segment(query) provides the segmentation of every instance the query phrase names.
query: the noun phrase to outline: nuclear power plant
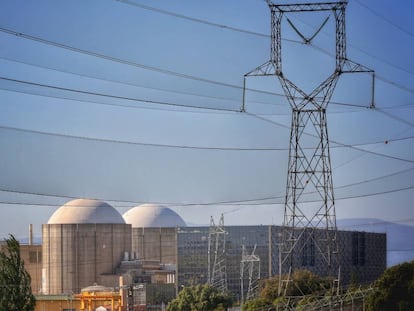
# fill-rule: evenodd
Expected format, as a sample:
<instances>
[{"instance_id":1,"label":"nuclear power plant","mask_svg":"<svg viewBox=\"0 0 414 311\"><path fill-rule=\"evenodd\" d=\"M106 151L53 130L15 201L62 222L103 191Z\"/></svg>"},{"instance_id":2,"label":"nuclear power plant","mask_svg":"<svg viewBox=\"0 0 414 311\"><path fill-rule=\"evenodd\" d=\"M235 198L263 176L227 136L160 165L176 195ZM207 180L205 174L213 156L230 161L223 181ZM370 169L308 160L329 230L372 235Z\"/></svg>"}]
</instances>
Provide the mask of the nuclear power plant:
<instances>
[{"instance_id":1,"label":"nuclear power plant","mask_svg":"<svg viewBox=\"0 0 414 311\"><path fill-rule=\"evenodd\" d=\"M27 259L26 266L32 277L32 288L40 303L47 297L67 297L80 300L86 288L100 286L118 294L119 304L140 307L150 305L157 306L168 303L184 286L211 283L212 274L220 269L221 285L238 301L253 294L249 285L280 273L281 243L283 227L271 225L247 226L226 226L221 221L219 226L188 226L180 216L168 207L154 204L145 204L132 208L122 215L113 207L105 202L87 199L79 199L68 202L56 210L42 227L42 245L22 245L22 257ZM341 285L346 286L353 280L366 285L378 278L386 268L386 234L349 231L338 231L338 240L341 262ZM318 258L313 239L307 239L293 262L294 269L306 269L324 277L326 269L322 260ZM254 280L240 268L245 265L261 266ZM307 230L306 235L319 235L318 230Z\"/></svg>"},{"instance_id":2,"label":"nuclear power plant","mask_svg":"<svg viewBox=\"0 0 414 311\"><path fill-rule=\"evenodd\" d=\"M116 273L116 269L126 253L131 252L131 226L125 223L124 219L113 207L106 203L93 200L79 199L68 202L58 209L42 227L42 239L43 243L42 294L53 294L73 292L78 293L83 288L95 283L109 285L117 284L118 280L113 279Z\"/></svg>"}]
</instances>

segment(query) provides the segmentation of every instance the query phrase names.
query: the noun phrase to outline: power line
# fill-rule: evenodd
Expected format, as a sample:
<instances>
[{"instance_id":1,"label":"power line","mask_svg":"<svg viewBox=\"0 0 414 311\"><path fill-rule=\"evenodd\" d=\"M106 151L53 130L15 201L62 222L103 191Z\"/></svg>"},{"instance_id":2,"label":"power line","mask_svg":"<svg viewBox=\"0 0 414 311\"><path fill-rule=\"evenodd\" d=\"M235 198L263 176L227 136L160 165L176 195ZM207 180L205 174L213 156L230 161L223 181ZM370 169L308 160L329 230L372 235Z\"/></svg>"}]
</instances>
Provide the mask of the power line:
<instances>
[{"instance_id":1,"label":"power line","mask_svg":"<svg viewBox=\"0 0 414 311\"><path fill-rule=\"evenodd\" d=\"M407 173L414 170L414 165L413 167L406 169L400 170L396 172L380 176L373 178L368 179L353 183L335 187L336 189L340 189L352 187L367 183L370 183L374 181L382 180L387 178L392 177L403 174Z\"/></svg>"},{"instance_id":2,"label":"power line","mask_svg":"<svg viewBox=\"0 0 414 311\"><path fill-rule=\"evenodd\" d=\"M235 89L243 90L243 86L227 83L195 76L177 72L152 66L150 66L130 61L124 60L95 52L90 51L77 48L67 45L48 40L42 38L29 35L4 28L0 27L0 31L15 36L53 46L60 48L95 57L139 68L164 74L176 76L182 78L203 82ZM266 91L248 88L245 88L245 90L263 94L272 95L281 97L285 97L285 94ZM354 104L350 104L331 101L330 104L337 105L354 107L367 108L366 106ZM414 89L412 92L414 93Z\"/></svg>"},{"instance_id":3,"label":"power line","mask_svg":"<svg viewBox=\"0 0 414 311\"><path fill-rule=\"evenodd\" d=\"M411 126L409 127L414 127L414 123L397 116L394 115L388 112L384 111L384 109L380 109L378 108L375 110L387 116L388 117L397 121L405 124Z\"/></svg>"},{"instance_id":4,"label":"power line","mask_svg":"<svg viewBox=\"0 0 414 311\"><path fill-rule=\"evenodd\" d=\"M116 199L104 198L90 198L93 199L109 202L125 203L136 204L151 203L156 204L160 204L179 207L180 206L192 206L199 205L203 206L214 205L218 205L222 204L224 205L240 203L247 202L253 202L263 200L269 200L275 197L268 198L256 199L234 200L223 201L209 202L202 202L187 204L188 203L170 202L160 202L154 201L150 202L136 201ZM33 192L14 190L0 188L1 192L13 193L17 194L56 198L67 199L73 200L74 199L78 199L79 197L63 195L52 194L37 192ZM49 204L31 203L11 202L3 201L2 204L21 205L36 205L55 206L59 206L62 204ZM118 204L113 204L118 206Z\"/></svg>"},{"instance_id":5,"label":"power line","mask_svg":"<svg viewBox=\"0 0 414 311\"><path fill-rule=\"evenodd\" d=\"M74 93L104 97L114 99L146 103L164 105L180 107L192 108L199 109L212 110L232 112L238 112L238 110L222 108L202 107L198 106L181 104L145 99L130 97L114 95L96 92L82 90L78 89L56 86L34 82L27 81L9 78L0 76L0 79L3 80L23 84L39 87ZM99 103L103 105L116 106L122 106L117 104L103 103ZM132 108L134 106L127 106L128 108Z\"/></svg>"},{"instance_id":6,"label":"power line","mask_svg":"<svg viewBox=\"0 0 414 311\"><path fill-rule=\"evenodd\" d=\"M70 88L56 86L23 80L14 79L6 77L0 77L0 79L16 83L30 85L45 88L49 88L64 91L89 95L99 96L138 102L172 106L205 110L214 110L222 112L239 112L239 110L214 107L199 106L184 104L180 104L153 100L119 96ZM23 93L52 98L62 98L81 102L92 103L110 106L118 107L142 109L156 109L153 107L150 108L146 107L141 107L130 105L106 103L88 100L88 101L77 99L68 98L68 97L39 94L32 91L24 90L12 90L8 88L0 86L0 89L6 90L14 92ZM386 112L382 109L376 108L377 110L394 119L409 125L413 127L414 123L413 123L398 117ZM235 101L234 99L214 97L182 92L176 92L179 93L189 95L218 99ZM336 102L331 102L331 104L362 108L368 108L361 105ZM114 83L125 84L123 83L104 79L103 81L108 81ZM258 104L265 104L275 106L275 104L260 102ZM253 89L249 89L256 92L262 92L261 90ZM64 71L48 68L46 69L62 72ZM137 87L143 87L127 83L126 85L129 85ZM154 88L149 89L155 89L170 92L170 90L166 90ZM282 96L281 94L273 93L271 95ZM100 80L100 79L93 77L92 78ZM36 66L41 68L41 66Z\"/></svg>"},{"instance_id":7,"label":"power line","mask_svg":"<svg viewBox=\"0 0 414 311\"><path fill-rule=\"evenodd\" d=\"M381 62L387 65L396 69L412 75L414 75L414 71L409 70L405 67L400 66L390 62L389 60L376 56L365 50L350 43L347 45L358 51L368 56L369 57ZM333 54L318 46L317 46L311 42L310 46L326 55L327 55L334 58L335 57ZM296 19L308 26L312 28L316 28L314 26L296 17ZM320 33L326 35L325 31ZM305 43L301 42L299 43L303 44Z\"/></svg>"},{"instance_id":8,"label":"power line","mask_svg":"<svg viewBox=\"0 0 414 311\"><path fill-rule=\"evenodd\" d=\"M395 160L401 161L403 162L414 163L414 160L393 156L381 153L363 149L356 145L342 143L335 140L329 140L329 142L336 144L339 146L346 147L362 152L382 157ZM291 128L288 126L280 123L263 117L252 113L246 112L244 112L251 116L258 119L271 124L288 129ZM308 133L303 133L306 135L314 137L316 136Z\"/></svg>"},{"instance_id":9,"label":"power line","mask_svg":"<svg viewBox=\"0 0 414 311\"><path fill-rule=\"evenodd\" d=\"M191 17L186 15L180 14L165 10L141 4L127 0L115 0L132 6L134 6L143 9L174 17L182 19L215 27L222 29L225 29L259 37L265 38L269 38L270 35L230 26L222 24L216 23L201 19ZM410 74L414 74L414 72L410 71L403 67L393 64L387 60L378 57L362 49L351 44L347 44L350 46L370 57L375 59L397 69L405 72ZM302 41L284 38L281 40L301 45L306 44ZM323 52L327 52L323 49L318 47L311 43L310 45L319 50ZM313 26L306 23L310 27L314 28ZM333 56L329 53L328 51L328 55Z\"/></svg>"},{"instance_id":10,"label":"power line","mask_svg":"<svg viewBox=\"0 0 414 311\"><path fill-rule=\"evenodd\" d=\"M357 3L369 11L374 15L379 18L383 20L397 29L406 34L414 38L414 33L402 27L396 23L385 16L377 12L364 3L358 0L353 0Z\"/></svg>"},{"instance_id":11,"label":"power line","mask_svg":"<svg viewBox=\"0 0 414 311\"><path fill-rule=\"evenodd\" d=\"M349 196L339 197L335 199L337 200L345 200L358 198L362 198L374 196L389 194L399 192L405 191L412 190L414 189L414 186L406 186L408 187L399 188L388 190L381 191L364 194L357 195L353 196Z\"/></svg>"},{"instance_id":12,"label":"power line","mask_svg":"<svg viewBox=\"0 0 414 311\"><path fill-rule=\"evenodd\" d=\"M408 70L407 67L400 66L390 62L389 60L379 57L375 55L371 54L365 50L361 48L351 44L349 44L351 47L360 52L370 57L387 65L394 68L409 74L414 75L414 71ZM387 83L391 83L389 82L387 81Z\"/></svg>"},{"instance_id":13,"label":"power line","mask_svg":"<svg viewBox=\"0 0 414 311\"><path fill-rule=\"evenodd\" d=\"M56 89L66 91L91 95L108 97L112 98L146 102L168 105L181 106L180 104L176 104L163 102L125 97L99 93L78 90L60 87L47 85L31 82L0 77L2 79L15 82ZM286 150L281 148L276 149L274 148L229 148L207 147L186 146L170 145L160 145L147 143L146 146L164 147L168 147L190 149L226 150L250 151L253 150ZM380 153L359 148L359 146L340 143L334 140L330 141L341 146L350 148L375 155L396 160L414 163L414 160L405 159ZM124 141L102 139L85 137L75 136L37 131L32 131L34 133L49 135L82 139L116 143L137 144L141 144L143 143L122 142ZM246 113L263 121L272 123L272 124L286 128L290 128L288 126L262 117L251 113ZM203 108L195 106L191 108L210 109L214 109L226 111L236 112L235 110L231 110L216 108ZM9 129L25 131L30 131L30 130L19 129L10 127ZM107 105L116 105L107 103Z\"/></svg>"},{"instance_id":14,"label":"power line","mask_svg":"<svg viewBox=\"0 0 414 311\"><path fill-rule=\"evenodd\" d=\"M163 144L136 142L113 139L102 138L82 136L51 132L8 126L0 125L0 129L18 132L30 133L40 135L82 140L109 143L144 146L163 148L191 149L200 150L232 151L286 151L289 149L285 147L274 148L276 147L249 148L237 147L223 147L203 146L185 145ZM364 149L360 149L356 146L360 146L385 143L383 142L375 142L351 145L340 143L336 141L331 141L339 146L332 146L332 148L336 148L343 147L356 149L360 151L369 153L385 157L392 157L387 155L370 151ZM250 113L247 114L281 127L288 128L286 125L260 117ZM386 140L388 142L397 141L410 139L414 139L414 135L406 137ZM406 160L401 158L393 157L391 158L403 161L414 162L414 161Z\"/></svg>"},{"instance_id":15,"label":"power line","mask_svg":"<svg viewBox=\"0 0 414 311\"><path fill-rule=\"evenodd\" d=\"M398 223L406 223L404 222L410 223L414 221L414 218L404 218L406 219L401 219L385 221L376 221L365 223L356 224L348 225L339 226L342 228L346 228L363 226L380 225L388 224L389 222Z\"/></svg>"},{"instance_id":16,"label":"power line","mask_svg":"<svg viewBox=\"0 0 414 311\"><path fill-rule=\"evenodd\" d=\"M375 76L377 79L382 81L386 83L402 90L411 94L414 94L414 89L412 89L403 85L396 83L379 75L375 74L377 75Z\"/></svg>"},{"instance_id":17,"label":"power line","mask_svg":"<svg viewBox=\"0 0 414 311\"><path fill-rule=\"evenodd\" d=\"M191 75L177 72L170 70L142 64L135 62L121 59L100 53L82 49L74 47L64 44L34 36L15 31L1 27L0 26L0 31L18 37L48 45L71 51L90 56L95 57L122 64L138 68L178 77L207 83L216 85L225 86L231 88L240 89L241 87L233 84L212 80Z\"/></svg>"},{"instance_id":18,"label":"power line","mask_svg":"<svg viewBox=\"0 0 414 311\"><path fill-rule=\"evenodd\" d=\"M181 91L169 89L165 89L156 87L151 87L123 81L115 80L99 77L93 75L87 74L82 73L82 74L74 72L74 71L58 69L47 66L41 66L37 64L30 63L4 57L0 57L0 58L9 62L17 63L22 64L33 67L49 70L56 72L74 75L81 77L84 77L102 81L135 87L165 92L183 95L187 95L205 98L212 99L231 101L239 103L239 101L233 98L229 98L209 95ZM275 104L260 102L256 102L254 103L270 105L275 105Z\"/></svg>"},{"instance_id":19,"label":"power line","mask_svg":"<svg viewBox=\"0 0 414 311\"><path fill-rule=\"evenodd\" d=\"M161 204L178 207L193 206L229 205L276 205L282 205L282 202L262 202L272 200L283 199L285 195L279 195L277 196L271 196L267 197L238 200L232 200L209 202L188 203L168 202L150 202L156 204ZM367 183L384 179L406 173L414 170L414 166L413 167L373 178L360 181L335 187L336 189L340 189L352 187ZM399 188L371 193L351 196L338 197L336 200L342 200L366 197L386 194L410 190L414 188L414 186L408 186ZM33 192L22 191L0 188L0 192L4 192L28 195L59 198L64 199L76 199L79 197ZM92 198L109 202L117 202L133 204L138 204L147 203L149 202L114 199L112 198ZM11 202L2 201L1 204L20 205L34 205L55 206L59 206L62 204L51 204ZM320 202L317 200L309 200L303 202L305 203ZM118 207L127 207L131 205L122 206L117 204ZM308 193L304 193L304 195L309 195L313 192Z\"/></svg>"},{"instance_id":20,"label":"power line","mask_svg":"<svg viewBox=\"0 0 414 311\"><path fill-rule=\"evenodd\" d=\"M226 83L218 81L210 80L194 76L190 76L185 74L178 73L174 74L171 70L170 74L177 75L185 75L187 79L199 80L205 82L212 83L226 87L229 87L241 90L243 90L243 87L238 85ZM3 77L3 79L12 81L18 83L24 83L31 84L39 86L55 88L60 88L60 87L39 83L32 82L21 80L14 79ZM257 93L270 95L274 96L285 97L285 94L250 88L245 88L245 90ZM147 70L153 70L148 68L154 68L154 71L165 71L165 69L157 68L130 62L114 58L110 60L115 61L120 62L120 63L127 62L131 64L135 64L140 67L140 66L144 66L148 67ZM334 105L364 108L368 107L361 105L344 103L332 101L333 102L329 102ZM132 84L110 80L93 77L92 78L100 80L107 81L114 83L119 83L125 85L131 85L137 87L143 87ZM56 45L60 47L61 44L46 40L38 38L42 43ZM95 54L95 53L66 46L73 50L77 52L87 54L91 53ZM210 109L207 107L203 107L187 105L177 105L177 106L193 108ZM64 71L52 68L35 65L29 65L56 71L68 73ZM178 92L189 95L206 97L206 96L192 93ZM231 100L233 99L220 98L211 96L207 96L208 97L218 99ZM171 90L167 90L156 88L149 88L153 89L165 91L172 92ZM149 102L153 102L161 104L165 104L166 103L153 101L149 100ZM84 76L86 75L77 74L69 71L71 74ZM24 36L27 36L20 33L19 36L29 39ZM95 57L101 57L102 54L96 54ZM12 60L15 62L26 64L26 63L18 61ZM72 89L66 88L61 88L66 90L70 90ZM6 33L9 33L13 31L7 30ZM4 30L3 28L0 28L0 32ZM217 108L210 108L212 109L221 110ZM82 91L75 90L75 92L80 92ZM146 100L138 100L139 101L143 102ZM113 58L109 56L108 56L104 57ZM273 103L268 105L274 105ZM260 103L263 104L268 104L266 103Z\"/></svg>"},{"instance_id":21,"label":"power line","mask_svg":"<svg viewBox=\"0 0 414 311\"><path fill-rule=\"evenodd\" d=\"M121 2L125 4L147 10L174 17L194 22L203 24L220 28L247 34L267 38L269 38L269 35L244 29L239 28L226 25L212 22L205 20L192 17L157 8L141 4L127 0L115 0ZM288 40L288 41L300 43L300 41L292 40Z\"/></svg>"},{"instance_id":22,"label":"power line","mask_svg":"<svg viewBox=\"0 0 414 311\"><path fill-rule=\"evenodd\" d=\"M0 125L0 129L1 129L19 132L29 133L48 136L84 140L88 141L92 141L108 143L122 144L131 145L146 146L155 147L170 148L185 149L208 150L227 151L283 151L287 148L251 148L229 147L222 147L200 146L179 145L163 144L147 143L139 142L125 141L113 139L109 139L81 136L71 135L69 134L55 133L37 130L12 127Z\"/></svg>"},{"instance_id":23,"label":"power line","mask_svg":"<svg viewBox=\"0 0 414 311\"><path fill-rule=\"evenodd\" d=\"M414 95L414 89L405 86L399 83L394 82L376 73L375 78L383 82L399 89L406 92ZM312 43L309 45L317 50L322 52L332 57L336 57L333 54L321 48L316 46ZM411 74L414 74L414 72L409 71L401 69L400 67L396 67L395 65L392 66L396 68L404 71ZM368 55L367 52L363 51L363 50L358 48L360 51ZM376 57L375 57L378 60L382 60Z\"/></svg>"},{"instance_id":24,"label":"power line","mask_svg":"<svg viewBox=\"0 0 414 311\"><path fill-rule=\"evenodd\" d=\"M235 110L219 110L217 111L213 108L209 108L205 109L199 106L177 106L180 107L184 107L190 109L198 109L196 110L184 110L170 109L152 106L142 106L130 105L126 104L101 102L99 101L88 99L90 100L76 99L61 95L41 94L28 90L16 90L0 86L0 89L4 91L9 92L21 94L26 94L39 97L58 99L62 99L68 101L80 103L92 104L122 108L126 108L146 110L150 110L167 111L174 112L197 113L205 113L214 114L222 113L220 114L239 112ZM166 102L157 102L161 105L165 105L172 106ZM138 103L142 101L137 100ZM156 101L153 102L156 103Z\"/></svg>"},{"instance_id":25,"label":"power line","mask_svg":"<svg viewBox=\"0 0 414 311\"><path fill-rule=\"evenodd\" d=\"M125 100L174 106L192 108L233 112L238 112L238 111L229 109L193 106L150 100L135 98L112 95L69 88L55 86L20 80L12 79L4 77L0 77L0 79L19 83L37 86L39 87L50 88L63 91L99 96ZM207 147L188 146L152 144L148 143L145 144L141 143L132 143L135 144L140 144L149 146L164 147L186 148L199 149L222 150L237 150L241 151L252 150L261 150L265 151L274 150L286 150L286 148L229 148ZM74 138L93 140L118 143L126 143L131 144L132 142L121 141L117 140L109 140L94 138L58 134L36 131L32 131L41 134L46 134L62 136ZM283 128L289 129L289 126L279 123L251 113L246 112L247 114L263 121L268 122ZM140 108L135 106L107 103L98 103L104 105L128 108ZM344 147L356 148L358 146L367 145L368 143L356 145L348 145L332 141ZM404 140L413 138L413 136L396 139L389 139L388 142L400 140ZM37 95L39 96L54 97L50 95ZM373 153L371 151L363 150L365 152ZM390 116L391 114L384 112L383 113ZM31 131L26 129L19 129L25 131ZM382 142L375 142L370 144L376 144ZM9 129L19 130L16 128L10 128ZM395 159L404 160L399 158L394 157ZM86 103L90 101L82 101ZM360 148L359 151L362 151ZM79 101L83 100L76 100Z\"/></svg>"}]
</instances>

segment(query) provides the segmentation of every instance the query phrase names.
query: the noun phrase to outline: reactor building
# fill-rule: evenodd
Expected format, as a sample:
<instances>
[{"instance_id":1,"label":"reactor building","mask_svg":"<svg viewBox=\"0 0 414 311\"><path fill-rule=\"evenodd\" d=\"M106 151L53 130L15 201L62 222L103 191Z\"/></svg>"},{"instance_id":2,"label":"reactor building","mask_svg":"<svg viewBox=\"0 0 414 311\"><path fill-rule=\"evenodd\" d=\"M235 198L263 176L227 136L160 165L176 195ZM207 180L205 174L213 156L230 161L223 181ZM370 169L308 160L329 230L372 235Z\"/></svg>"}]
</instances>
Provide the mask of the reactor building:
<instances>
[{"instance_id":1,"label":"reactor building","mask_svg":"<svg viewBox=\"0 0 414 311\"><path fill-rule=\"evenodd\" d=\"M154 204L144 204L132 208L122 215L112 206L102 201L86 199L77 199L69 202L58 208L42 228L42 242L40 258L42 267L41 284L41 294L56 295L81 293L81 289L96 284L113 288L135 285L141 291L146 287L147 294L152 290L154 298L166 303L185 286L208 283L211 275L212 263L219 259L225 272L225 287L237 300L246 296L240 284L250 275L243 275L241 268L246 255L254 253L255 264L260 266L257 279L264 279L278 274L282 226L268 225L246 226L224 226L220 238L210 226L188 226L180 216L168 207ZM377 279L386 268L386 234L351 231L338 231L338 242L341 261L341 283L346 285L355 280L360 284L367 284ZM325 270L322 262L316 255L312 239L308 239L309 245L304 245L295 259L295 269L306 269L321 275ZM211 257L222 251L221 258ZM217 245L219 238L225 244ZM313 231L308 234L319 234ZM160 297L162 291L164 296Z\"/></svg>"},{"instance_id":2,"label":"reactor building","mask_svg":"<svg viewBox=\"0 0 414 311\"><path fill-rule=\"evenodd\" d=\"M125 254L131 252L131 226L127 224L117 210L105 202L87 199L77 199L67 203L54 212L47 224L42 225L42 250L43 254L42 273L42 292L46 294L79 293L81 289L96 283L106 286L112 286L119 283L116 270Z\"/></svg>"}]
</instances>

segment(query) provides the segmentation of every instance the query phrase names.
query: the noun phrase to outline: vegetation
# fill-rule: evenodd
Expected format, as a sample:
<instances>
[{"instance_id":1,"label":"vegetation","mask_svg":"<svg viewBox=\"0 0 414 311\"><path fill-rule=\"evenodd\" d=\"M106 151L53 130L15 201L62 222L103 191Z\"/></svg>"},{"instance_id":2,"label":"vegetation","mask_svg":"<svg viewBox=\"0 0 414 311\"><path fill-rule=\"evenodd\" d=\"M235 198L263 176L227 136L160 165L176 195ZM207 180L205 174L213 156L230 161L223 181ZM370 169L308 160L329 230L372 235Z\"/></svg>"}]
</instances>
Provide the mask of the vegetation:
<instances>
[{"instance_id":1,"label":"vegetation","mask_svg":"<svg viewBox=\"0 0 414 311\"><path fill-rule=\"evenodd\" d=\"M188 287L184 287L177 297L168 304L166 311L224 311L233 304L229 295L224 294L207 284L204 285L200 285Z\"/></svg>"},{"instance_id":2,"label":"vegetation","mask_svg":"<svg viewBox=\"0 0 414 311\"><path fill-rule=\"evenodd\" d=\"M279 283L278 276L265 281L260 292L260 298L247 302L244 306L246 311L261 310L276 310L280 307L298 310L305 310L313 305L329 310L330 304L335 301L330 290L332 282L329 278L321 278L306 270L298 270L292 276L292 280L286 288L286 296L278 295ZM367 290L368 294L364 304L362 290L356 290L357 281L355 276L352 277L351 285L347 293L344 293L341 303L352 305L352 308L356 306L361 307L365 304L365 310L370 311L386 311L390 310L403 311L414 310L414 261L389 268L383 274L373 285L374 290ZM360 295L354 296L355 293Z\"/></svg>"},{"instance_id":3,"label":"vegetation","mask_svg":"<svg viewBox=\"0 0 414 311\"><path fill-rule=\"evenodd\" d=\"M25 270L24 263L20 256L20 245L13 235L11 235L5 242L5 247L0 250L0 311L33 311L35 307L35 299L31 290L31 278L27 271Z\"/></svg>"},{"instance_id":4,"label":"vegetation","mask_svg":"<svg viewBox=\"0 0 414 311\"><path fill-rule=\"evenodd\" d=\"M374 286L375 290L367 297L367 310L370 311L396 310L403 311L414 310L414 261L408 263L404 263L387 269L379 279L375 282Z\"/></svg>"},{"instance_id":5,"label":"vegetation","mask_svg":"<svg viewBox=\"0 0 414 311\"><path fill-rule=\"evenodd\" d=\"M259 298L245 303L244 310L249 311L260 309L272 310L287 304L292 308L301 309L301 306L321 297L325 297L331 294L330 290L332 283L332 279L320 277L307 270L298 270L293 273L291 281L286 288L286 295L284 295L284 289L279 296L279 278L278 276L265 280L262 287ZM287 299L286 297L291 297L291 299Z\"/></svg>"},{"instance_id":6,"label":"vegetation","mask_svg":"<svg viewBox=\"0 0 414 311\"><path fill-rule=\"evenodd\" d=\"M264 310L274 310L272 307L272 306L267 300L262 298L258 298L258 299L251 300L246 302L243 306L243 311L247 311Z\"/></svg>"}]
</instances>

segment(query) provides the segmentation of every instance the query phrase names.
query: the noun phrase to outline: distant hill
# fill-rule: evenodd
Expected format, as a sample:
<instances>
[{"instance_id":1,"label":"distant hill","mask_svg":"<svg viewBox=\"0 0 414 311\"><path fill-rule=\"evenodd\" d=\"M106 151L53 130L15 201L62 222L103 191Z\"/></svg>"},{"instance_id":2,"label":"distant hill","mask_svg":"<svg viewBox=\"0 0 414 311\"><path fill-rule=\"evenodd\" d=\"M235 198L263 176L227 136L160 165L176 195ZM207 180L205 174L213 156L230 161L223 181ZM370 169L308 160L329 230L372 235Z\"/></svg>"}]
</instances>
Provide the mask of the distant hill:
<instances>
[{"instance_id":1,"label":"distant hill","mask_svg":"<svg viewBox=\"0 0 414 311\"><path fill-rule=\"evenodd\" d=\"M414 260L414 226L405 225L401 224L384 221L379 219L363 218L359 218L357 219L343 219L337 221L338 228L341 230L354 231L359 231L383 233L387 233L387 266L389 267L404 262Z\"/></svg>"}]
</instances>

